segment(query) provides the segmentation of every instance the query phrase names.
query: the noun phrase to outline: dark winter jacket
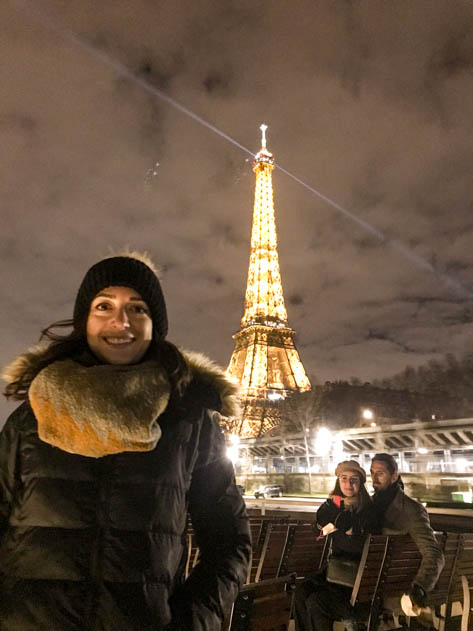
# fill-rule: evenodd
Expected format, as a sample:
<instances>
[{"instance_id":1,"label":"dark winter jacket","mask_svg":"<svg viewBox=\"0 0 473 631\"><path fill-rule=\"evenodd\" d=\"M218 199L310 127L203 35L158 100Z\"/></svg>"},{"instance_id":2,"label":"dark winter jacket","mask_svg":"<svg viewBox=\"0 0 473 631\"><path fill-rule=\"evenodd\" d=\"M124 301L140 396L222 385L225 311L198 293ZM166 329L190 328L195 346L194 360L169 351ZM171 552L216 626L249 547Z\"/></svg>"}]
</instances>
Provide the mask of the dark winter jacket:
<instances>
[{"instance_id":1,"label":"dark winter jacket","mask_svg":"<svg viewBox=\"0 0 473 631\"><path fill-rule=\"evenodd\" d=\"M440 546L436 539L430 524L428 513L422 504L407 496L399 487L385 512L383 518L383 534L409 534L416 544L422 556L422 563L414 580L427 592L432 590L437 581L444 564L444 556ZM377 493L374 497L375 505L377 500Z\"/></svg>"},{"instance_id":2,"label":"dark winter jacket","mask_svg":"<svg viewBox=\"0 0 473 631\"><path fill-rule=\"evenodd\" d=\"M351 510L345 507L343 497L335 496L326 500L319 508L316 514L316 522L319 530L331 522L336 529L331 536L331 550L333 556L354 560L360 560L365 539L368 533L375 533L380 531L380 519L375 507L371 502L359 511Z\"/></svg>"},{"instance_id":3,"label":"dark winter jacket","mask_svg":"<svg viewBox=\"0 0 473 631\"><path fill-rule=\"evenodd\" d=\"M216 419L218 411L234 393L222 374L210 365L193 362L193 379L182 398L172 398L158 420L162 435L152 451L123 452L96 458L70 453L39 440L37 422L29 403L23 403L11 416L0 434L0 631L219 631L221 622L245 579L251 546L247 518L243 501L236 487L232 465L225 455L224 437ZM188 510L201 552L200 561L185 582L183 575L186 559L186 526Z\"/></svg>"}]
</instances>

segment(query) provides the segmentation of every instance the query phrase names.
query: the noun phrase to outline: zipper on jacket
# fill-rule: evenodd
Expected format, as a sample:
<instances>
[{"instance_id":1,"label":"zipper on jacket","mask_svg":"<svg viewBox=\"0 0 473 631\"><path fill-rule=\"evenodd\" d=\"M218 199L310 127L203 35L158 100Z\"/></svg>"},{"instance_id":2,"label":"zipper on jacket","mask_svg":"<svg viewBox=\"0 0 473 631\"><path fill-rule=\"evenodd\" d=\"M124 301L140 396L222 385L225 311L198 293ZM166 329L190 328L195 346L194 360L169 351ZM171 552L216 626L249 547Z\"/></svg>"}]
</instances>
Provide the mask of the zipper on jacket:
<instances>
[{"instance_id":1,"label":"zipper on jacket","mask_svg":"<svg viewBox=\"0 0 473 631\"><path fill-rule=\"evenodd\" d=\"M103 554L104 536L109 529L110 499L111 485L110 474L112 470L113 461L112 463L113 456L106 456L97 460L95 464L96 505L95 518L95 522L92 547L89 564L89 577L90 585L86 610L86 619L88 624L87 628L91 630L94 628L94 624L97 613L98 602L100 594L99 591L103 578Z\"/></svg>"}]
</instances>

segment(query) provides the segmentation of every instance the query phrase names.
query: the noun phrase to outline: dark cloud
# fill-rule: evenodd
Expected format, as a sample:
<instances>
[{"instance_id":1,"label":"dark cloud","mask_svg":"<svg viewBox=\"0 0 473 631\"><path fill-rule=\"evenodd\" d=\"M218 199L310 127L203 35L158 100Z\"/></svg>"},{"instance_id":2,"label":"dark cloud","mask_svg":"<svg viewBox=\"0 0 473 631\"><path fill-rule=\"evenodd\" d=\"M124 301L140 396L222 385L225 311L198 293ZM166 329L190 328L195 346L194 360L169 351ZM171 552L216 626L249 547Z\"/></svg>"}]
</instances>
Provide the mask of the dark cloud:
<instances>
[{"instance_id":1,"label":"dark cloud","mask_svg":"<svg viewBox=\"0 0 473 631\"><path fill-rule=\"evenodd\" d=\"M163 269L163 282L170 313L170 339L186 347L204 351L225 365L229 359L242 313L248 266L254 182L250 156L158 97L164 93L256 153L260 146L259 124L268 123L268 145L281 165L373 227L377 237L275 169L274 186L281 270L289 317L306 369L320 381L356 376L367 382L451 353L460 354L471 345L472 300L464 295L473 292L471 103L472 75L471 2L401 0L395 3L286 1L221 3L211 0L166 3L138 0L131 3L43 0L32 5L2 4L0 11L3 30L0 42L2 94L0 104L2 231L0 238L2 256L1 355L4 364L37 338L41 327L70 314L76 289L87 267L113 247L145 248ZM396 243L410 248L404 255Z\"/></svg>"},{"instance_id":2,"label":"dark cloud","mask_svg":"<svg viewBox=\"0 0 473 631\"><path fill-rule=\"evenodd\" d=\"M13 130L17 129L23 131L27 135L31 135L36 129L37 123L34 119L29 116L16 112L12 113L6 113L0 120L0 127L1 127L7 130Z\"/></svg>"},{"instance_id":3,"label":"dark cloud","mask_svg":"<svg viewBox=\"0 0 473 631\"><path fill-rule=\"evenodd\" d=\"M427 71L427 81L440 82L447 78L466 72L471 74L473 67L473 47L470 24L460 25L457 31L445 41L441 43L439 50L435 50L429 60Z\"/></svg>"},{"instance_id":4,"label":"dark cloud","mask_svg":"<svg viewBox=\"0 0 473 631\"><path fill-rule=\"evenodd\" d=\"M202 83L206 91L210 94L214 94L218 96L223 96L227 97L231 95L231 71L228 67L224 69L214 70L209 71L205 76Z\"/></svg>"},{"instance_id":5,"label":"dark cloud","mask_svg":"<svg viewBox=\"0 0 473 631\"><path fill-rule=\"evenodd\" d=\"M293 306L298 306L303 304L304 302L304 298L302 295L298 294L290 294L288 298L288 304L292 305Z\"/></svg>"}]
</instances>

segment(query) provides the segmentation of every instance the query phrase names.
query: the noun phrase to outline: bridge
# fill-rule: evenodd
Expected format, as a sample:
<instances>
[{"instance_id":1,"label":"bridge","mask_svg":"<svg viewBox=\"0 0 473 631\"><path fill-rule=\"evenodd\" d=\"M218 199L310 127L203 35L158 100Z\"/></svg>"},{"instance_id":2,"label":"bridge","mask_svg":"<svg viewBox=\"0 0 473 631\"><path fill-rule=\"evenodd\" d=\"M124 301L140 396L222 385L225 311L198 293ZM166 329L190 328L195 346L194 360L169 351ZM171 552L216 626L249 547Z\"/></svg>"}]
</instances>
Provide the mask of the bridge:
<instances>
[{"instance_id":1,"label":"bridge","mask_svg":"<svg viewBox=\"0 0 473 631\"><path fill-rule=\"evenodd\" d=\"M351 428L333 431L325 427L320 427L303 432L256 438L234 438L230 441L229 453L234 463L239 482L249 489L265 483L281 484L291 493L327 493L333 484L333 473L337 462L346 459L356 459L368 473L371 459L376 452L388 452L394 456L408 488L414 496L445 500L457 499L472 503L473 473L473 418L420 421Z\"/></svg>"}]
</instances>

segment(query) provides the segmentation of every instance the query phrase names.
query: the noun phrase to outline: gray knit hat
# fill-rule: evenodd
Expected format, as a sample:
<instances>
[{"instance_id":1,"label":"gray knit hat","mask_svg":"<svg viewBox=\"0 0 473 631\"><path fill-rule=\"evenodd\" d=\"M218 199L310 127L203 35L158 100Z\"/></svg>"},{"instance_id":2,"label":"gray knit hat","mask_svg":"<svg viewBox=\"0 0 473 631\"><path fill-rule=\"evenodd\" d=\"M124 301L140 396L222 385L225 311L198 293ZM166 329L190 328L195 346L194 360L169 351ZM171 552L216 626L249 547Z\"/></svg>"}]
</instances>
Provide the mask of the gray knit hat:
<instances>
[{"instance_id":1,"label":"gray knit hat","mask_svg":"<svg viewBox=\"0 0 473 631\"><path fill-rule=\"evenodd\" d=\"M73 315L74 329L78 331L85 332L86 323L92 301L99 292L107 287L116 286L128 287L137 291L149 307L153 324L153 338L162 339L166 337L168 329L167 311L159 279L153 269L145 263L131 256L116 256L104 259L92 266L86 274L81 284L76 298Z\"/></svg>"}]
</instances>

